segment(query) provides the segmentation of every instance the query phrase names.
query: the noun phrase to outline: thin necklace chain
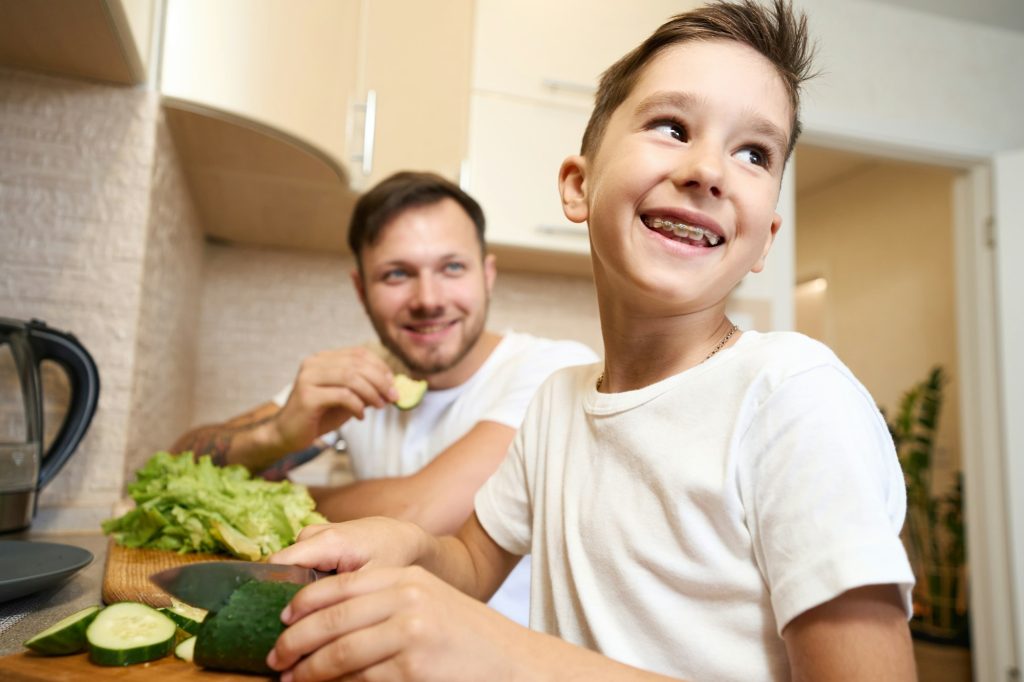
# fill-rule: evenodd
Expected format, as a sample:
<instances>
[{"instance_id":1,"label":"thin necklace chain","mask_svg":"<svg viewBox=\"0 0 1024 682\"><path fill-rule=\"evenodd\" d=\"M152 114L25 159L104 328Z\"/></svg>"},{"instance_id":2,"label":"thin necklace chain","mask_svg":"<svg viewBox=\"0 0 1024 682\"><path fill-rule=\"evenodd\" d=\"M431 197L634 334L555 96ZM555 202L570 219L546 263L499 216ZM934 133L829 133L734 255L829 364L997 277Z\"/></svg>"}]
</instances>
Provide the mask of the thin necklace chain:
<instances>
[{"instance_id":1,"label":"thin necklace chain","mask_svg":"<svg viewBox=\"0 0 1024 682\"><path fill-rule=\"evenodd\" d=\"M723 337L701 362L701 363L705 362L718 353L735 333L740 329L735 323L731 327ZM603 383L605 376L603 371L597 380L595 388L599 390Z\"/></svg>"}]
</instances>

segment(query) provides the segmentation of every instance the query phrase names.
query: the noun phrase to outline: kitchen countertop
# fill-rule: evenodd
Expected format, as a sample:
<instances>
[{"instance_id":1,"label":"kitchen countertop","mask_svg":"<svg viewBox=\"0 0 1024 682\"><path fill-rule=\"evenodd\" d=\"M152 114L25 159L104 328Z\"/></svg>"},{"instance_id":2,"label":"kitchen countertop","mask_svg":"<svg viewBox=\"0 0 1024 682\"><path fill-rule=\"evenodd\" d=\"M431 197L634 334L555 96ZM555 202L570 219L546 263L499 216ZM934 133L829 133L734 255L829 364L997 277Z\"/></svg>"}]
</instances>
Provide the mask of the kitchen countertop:
<instances>
[{"instance_id":1,"label":"kitchen countertop","mask_svg":"<svg viewBox=\"0 0 1024 682\"><path fill-rule=\"evenodd\" d=\"M107 550L108 538L100 533L78 534L46 534L23 532L0 535L0 540L23 540L66 544L84 548L95 556L90 564L61 584L23 597L0 603L0 656L24 651L22 643L33 635L64 617L88 606L101 604L102 582Z\"/></svg>"}]
</instances>

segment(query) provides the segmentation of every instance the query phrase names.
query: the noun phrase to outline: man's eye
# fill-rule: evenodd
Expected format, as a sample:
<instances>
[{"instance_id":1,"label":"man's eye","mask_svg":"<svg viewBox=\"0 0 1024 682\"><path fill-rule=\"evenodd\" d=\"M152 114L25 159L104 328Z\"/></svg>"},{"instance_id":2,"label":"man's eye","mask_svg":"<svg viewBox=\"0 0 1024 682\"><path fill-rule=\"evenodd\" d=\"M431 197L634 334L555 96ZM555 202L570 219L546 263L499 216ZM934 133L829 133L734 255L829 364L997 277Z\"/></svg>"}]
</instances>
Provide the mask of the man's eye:
<instances>
[{"instance_id":1,"label":"man's eye","mask_svg":"<svg viewBox=\"0 0 1024 682\"><path fill-rule=\"evenodd\" d=\"M686 130L682 125L674 121L668 120L656 121L651 127L652 130L671 137L680 141L686 141Z\"/></svg>"},{"instance_id":2,"label":"man's eye","mask_svg":"<svg viewBox=\"0 0 1024 682\"><path fill-rule=\"evenodd\" d=\"M401 269L392 269L383 273L382 280L387 283L394 283L403 281L408 278L408 272Z\"/></svg>"},{"instance_id":3,"label":"man's eye","mask_svg":"<svg viewBox=\"0 0 1024 682\"><path fill-rule=\"evenodd\" d=\"M757 166L768 167L770 160L770 156L767 151L757 147L745 147L736 152L735 156L740 159Z\"/></svg>"},{"instance_id":4,"label":"man's eye","mask_svg":"<svg viewBox=\"0 0 1024 682\"><path fill-rule=\"evenodd\" d=\"M462 263L458 262L450 262L445 264L443 269L446 274L460 274L466 270L466 266Z\"/></svg>"}]
</instances>

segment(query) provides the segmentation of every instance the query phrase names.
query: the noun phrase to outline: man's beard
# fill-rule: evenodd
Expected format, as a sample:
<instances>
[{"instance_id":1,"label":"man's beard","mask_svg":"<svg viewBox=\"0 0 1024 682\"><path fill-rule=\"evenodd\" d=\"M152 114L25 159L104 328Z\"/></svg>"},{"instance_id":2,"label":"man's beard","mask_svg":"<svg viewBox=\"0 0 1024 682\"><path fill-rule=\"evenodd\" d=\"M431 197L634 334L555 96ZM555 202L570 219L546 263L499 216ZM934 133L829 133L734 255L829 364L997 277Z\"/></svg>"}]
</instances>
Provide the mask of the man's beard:
<instances>
[{"instance_id":1,"label":"man's beard","mask_svg":"<svg viewBox=\"0 0 1024 682\"><path fill-rule=\"evenodd\" d=\"M478 316L476 324L472 327L465 330L464 341L451 358L434 360L418 361L408 355L393 338L387 335L385 325L381 324L373 315L369 315L371 323L375 330L379 339L388 351L400 361L414 374L418 376L427 376L444 372L454 367L461 362L477 343L484 331L489 309L489 296L484 305L482 314Z\"/></svg>"}]
</instances>

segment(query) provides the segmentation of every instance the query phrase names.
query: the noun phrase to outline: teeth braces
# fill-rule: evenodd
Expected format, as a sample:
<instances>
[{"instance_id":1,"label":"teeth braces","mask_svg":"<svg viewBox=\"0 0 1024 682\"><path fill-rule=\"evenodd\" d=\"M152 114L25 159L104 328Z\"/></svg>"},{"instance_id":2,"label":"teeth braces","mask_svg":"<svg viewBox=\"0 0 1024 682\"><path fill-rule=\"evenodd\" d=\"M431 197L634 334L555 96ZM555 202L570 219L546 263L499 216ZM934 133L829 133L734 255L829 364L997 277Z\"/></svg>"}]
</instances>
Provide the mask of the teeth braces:
<instances>
[{"instance_id":1,"label":"teeth braces","mask_svg":"<svg viewBox=\"0 0 1024 682\"><path fill-rule=\"evenodd\" d=\"M653 218L650 222L652 228L670 232L679 237L686 238L697 241L704 239L712 246L717 245L721 240L719 236L708 230L676 222L661 218Z\"/></svg>"}]
</instances>

